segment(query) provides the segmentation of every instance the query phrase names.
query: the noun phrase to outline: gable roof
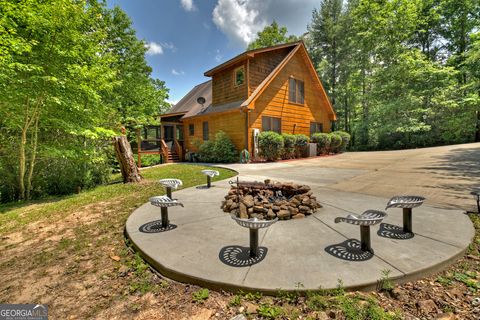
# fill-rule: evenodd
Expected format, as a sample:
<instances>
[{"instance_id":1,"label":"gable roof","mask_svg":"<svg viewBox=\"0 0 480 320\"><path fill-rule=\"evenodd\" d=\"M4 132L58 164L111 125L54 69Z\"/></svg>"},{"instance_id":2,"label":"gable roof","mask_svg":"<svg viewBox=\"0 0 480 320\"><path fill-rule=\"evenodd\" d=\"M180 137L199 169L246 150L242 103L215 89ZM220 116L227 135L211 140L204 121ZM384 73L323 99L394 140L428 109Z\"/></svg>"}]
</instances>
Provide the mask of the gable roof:
<instances>
[{"instance_id":1,"label":"gable roof","mask_svg":"<svg viewBox=\"0 0 480 320\"><path fill-rule=\"evenodd\" d=\"M280 63L261 83L243 103L240 107L243 108L251 108L251 104L257 99L280 72L283 68L292 58L300 49L304 59L311 74L314 79L314 81L324 97L331 114L333 116L333 120L337 120L336 114L325 91L311 60L309 56L303 41L301 41L296 43L296 46Z\"/></svg>"},{"instance_id":2,"label":"gable roof","mask_svg":"<svg viewBox=\"0 0 480 320\"><path fill-rule=\"evenodd\" d=\"M204 75L210 77L214 74L223 70L235 64L250 58L252 58L257 54L276 50L289 47L294 47L301 43L301 41L297 42L282 44L276 45L271 47L255 49L244 52L225 62L204 73Z\"/></svg>"},{"instance_id":3,"label":"gable roof","mask_svg":"<svg viewBox=\"0 0 480 320\"><path fill-rule=\"evenodd\" d=\"M247 108L253 108L252 105L274 79L297 52L300 52L317 87L326 101L329 114L333 116L333 120L337 119L336 114L325 91L311 60L303 41L293 43L283 44L275 46L247 51L210 70L205 72L205 76L210 76L235 64L246 59L252 58L256 54L289 47L294 47L284 58L250 95L245 101L239 101L216 106L212 108L212 80L203 83L196 86L167 113L161 116L176 114L184 114L182 119L214 113L224 112L234 110L241 110ZM202 95L206 100L202 107L196 100Z\"/></svg>"},{"instance_id":4,"label":"gable roof","mask_svg":"<svg viewBox=\"0 0 480 320\"><path fill-rule=\"evenodd\" d=\"M196 86L191 90L171 109L166 113L160 116L175 115L179 115L183 114L191 116L191 115L199 113L202 109L206 108L211 105L212 101L212 79ZM197 99L200 97L205 98L206 102L202 105L197 102Z\"/></svg>"}]
</instances>

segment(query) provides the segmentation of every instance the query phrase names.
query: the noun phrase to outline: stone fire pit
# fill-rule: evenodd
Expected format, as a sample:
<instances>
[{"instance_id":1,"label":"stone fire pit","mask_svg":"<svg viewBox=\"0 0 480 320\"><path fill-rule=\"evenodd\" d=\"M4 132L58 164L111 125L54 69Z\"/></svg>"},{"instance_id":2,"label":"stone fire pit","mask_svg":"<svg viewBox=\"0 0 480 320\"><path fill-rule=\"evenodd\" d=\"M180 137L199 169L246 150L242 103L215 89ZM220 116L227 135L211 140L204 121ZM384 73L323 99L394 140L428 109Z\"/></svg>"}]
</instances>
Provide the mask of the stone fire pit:
<instances>
[{"instance_id":1,"label":"stone fire pit","mask_svg":"<svg viewBox=\"0 0 480 320\"><path fill-rule=\"evenodd\" d=\"M283 183L266 180L263 182L239 182L232 186L221 206L224 212L228 212L242 219L255 218L265 220L271 220L277 217L281 220L296 219L303 218L317 211L321 206L316 199L308 185L302 185L291 183Z\"/></svg>"}]
</instances>

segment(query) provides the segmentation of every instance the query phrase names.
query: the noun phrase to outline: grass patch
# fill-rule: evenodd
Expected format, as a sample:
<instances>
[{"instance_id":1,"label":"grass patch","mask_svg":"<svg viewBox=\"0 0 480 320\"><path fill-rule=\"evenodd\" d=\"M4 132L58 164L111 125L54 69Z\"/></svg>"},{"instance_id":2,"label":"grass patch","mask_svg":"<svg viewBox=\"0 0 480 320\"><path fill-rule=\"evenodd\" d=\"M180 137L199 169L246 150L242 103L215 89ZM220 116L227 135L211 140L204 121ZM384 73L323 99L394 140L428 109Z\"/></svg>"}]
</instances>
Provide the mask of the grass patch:
<instances>
[{"instance_id":1,"label":"grass patch","mask_svg":"<svg viewBox=\"0 0 480 320\"><path fill-rule=\"evenodd\" d=\"M149 197L156 195L164 194L164 189L156 181L163 178L174 178L181 179L184 184L184 188L202 184L206 181L205 176L200 171L211 167L182 164L177 164L152 168L141 172L142 176L146 179L142 183L132 184L125 184L119 183L99 186L95 188L73 195L39 201L24 203L5 204L0 206L0 233L4 234L16 231L29 224L41 220L45 220L50 222L57 221L85 206L105 201L119 200L119 206L138 206L147 201ZM226 179L235 175L236 173L227 169L217 168L221 175L214 178L213 181ZM132 202L128 201L132 198L136 198ZM123 196L129 195L127 199Z\"/></svg>"}]
</instances>

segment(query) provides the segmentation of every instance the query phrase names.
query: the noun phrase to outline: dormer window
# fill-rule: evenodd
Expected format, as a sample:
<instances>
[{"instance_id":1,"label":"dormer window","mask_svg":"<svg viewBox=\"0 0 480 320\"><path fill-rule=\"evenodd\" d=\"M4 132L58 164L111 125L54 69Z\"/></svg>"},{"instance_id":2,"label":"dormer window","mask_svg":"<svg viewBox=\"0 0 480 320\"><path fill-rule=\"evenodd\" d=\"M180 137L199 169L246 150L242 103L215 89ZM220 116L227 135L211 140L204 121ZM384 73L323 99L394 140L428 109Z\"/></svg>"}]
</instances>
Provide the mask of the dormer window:
<instances>
[{"instance_id":1,"label":"dormer window","mask_svg":"<svg viewBox=\"0 0 480 320\"><path fill-rule=\"evenodd\" d=\"M245 71L243 66L240 67L235 69L234 72L234 82L235 86L239 86L244 84L245 80Z\"/></svg>"}]
</instances>

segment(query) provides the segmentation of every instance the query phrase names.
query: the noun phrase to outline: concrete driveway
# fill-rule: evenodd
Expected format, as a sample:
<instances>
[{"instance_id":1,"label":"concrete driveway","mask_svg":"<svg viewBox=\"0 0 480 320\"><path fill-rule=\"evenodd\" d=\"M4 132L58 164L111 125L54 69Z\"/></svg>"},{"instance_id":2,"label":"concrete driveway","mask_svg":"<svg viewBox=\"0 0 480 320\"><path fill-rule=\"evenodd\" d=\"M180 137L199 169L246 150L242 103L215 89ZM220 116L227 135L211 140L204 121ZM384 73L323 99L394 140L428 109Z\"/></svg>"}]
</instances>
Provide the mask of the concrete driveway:
<instances>
[{"instance_id":1,"label":"concrete driveway","mask_svg":"<svg viewBox=\"0 0 480 320\"><path fill-rule=\"evenodd\" d=\"M341 191L365 194L388 198L398 194L419 194L427 198L426 203L443 208L453 208L474 211L476 207L470 193L473 188L480 188L480 143L466 144L428 148L393 151L367 152L350 152L333 156L281 162L243 165L237 164L224 166L239 172L241 178L248 179L256 179L265 178L296 181Z\"/></svg>"}]
</instances>

